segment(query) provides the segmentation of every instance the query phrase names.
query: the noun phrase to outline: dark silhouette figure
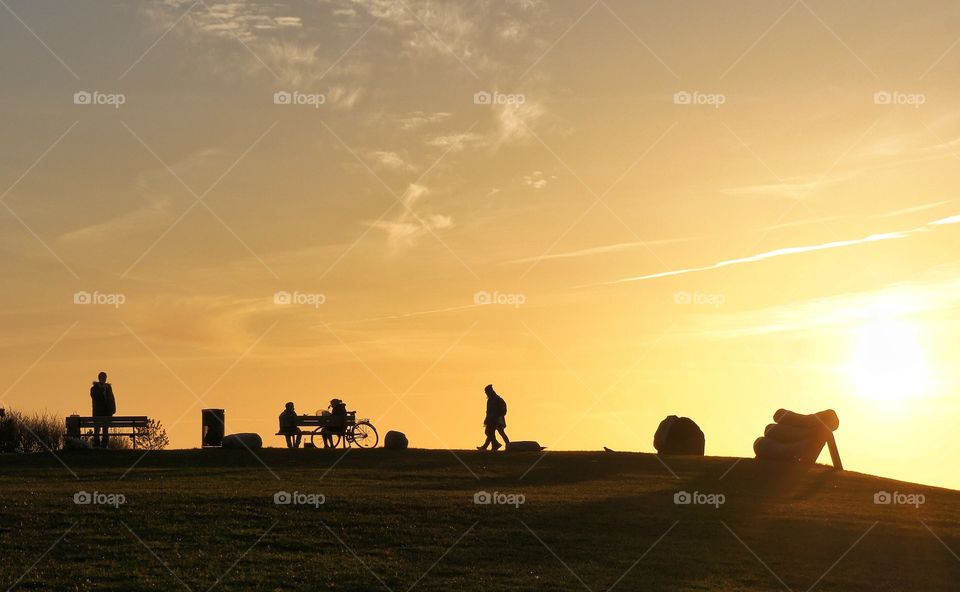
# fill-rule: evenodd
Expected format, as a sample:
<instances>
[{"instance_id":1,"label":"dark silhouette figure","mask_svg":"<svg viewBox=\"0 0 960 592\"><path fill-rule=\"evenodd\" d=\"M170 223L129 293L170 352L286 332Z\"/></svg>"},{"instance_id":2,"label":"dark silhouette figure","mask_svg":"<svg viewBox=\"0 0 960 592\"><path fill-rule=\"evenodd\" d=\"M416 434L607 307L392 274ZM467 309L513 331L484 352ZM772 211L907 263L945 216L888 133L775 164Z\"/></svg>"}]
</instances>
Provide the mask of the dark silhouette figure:
<instances>
[{"instance_id":1,"label":"dark silhouette figure","mask_svg":"<svg viewBox=\"0 0 960 592\"><path fill-rule=\"evenodd\" d=\"M510 442L505 432L506 425L505 418L507 411L507 405L504 399L496 393L492 385L487 385L484 390L487 397L486 411L484 422L486 439L483 445L478 447L478 450L486 450L488 446L492 446L492 450L496 452L502 445L496 440L496 433L499 433L505 444L509 446Z\"/></svg>"},{"instance_id":2,"label":"dark silhouette figure","mask_svg":"<svg viewBox=\"0 0 960 592\"><path fill-rule=\"evenodd\" d=\"M330 401L330 413L328 417L327 424L321 431L323 442L325 448L330 448L334 447L333 436L335 434L343 435L345 431L347 416L347 411L346 404L338 398L335 398Z\"/></svg>"},{"instance_id":3,"label":"dark silhouette figure","mask_svg":"<svg viewBox=\"0 0 960 592\"><path fill-rule=\"evenodd\" d=\"M97 381L92 384L90 391L92 406L92 416L96 418L103 418L112 417L116 412L116 403L111 384L106 382L107 376L106 372L99 372ZM97 448L107 448L109 439L107 422L95 422L94 429L93 446Z\"/></svg>"},{"instance_id":4,"label":"dark silhouette figure","mask_svg":"<svg viewBox=\"0 0 960 592\"><path fill-rule=\"evenodd\" d=\"M298 424L298 416L293 402L287 402L284 410L279 416L279 432L283 434L288 448L299 448L302 438L302 432Z\"/></svg>"}]
</instances>

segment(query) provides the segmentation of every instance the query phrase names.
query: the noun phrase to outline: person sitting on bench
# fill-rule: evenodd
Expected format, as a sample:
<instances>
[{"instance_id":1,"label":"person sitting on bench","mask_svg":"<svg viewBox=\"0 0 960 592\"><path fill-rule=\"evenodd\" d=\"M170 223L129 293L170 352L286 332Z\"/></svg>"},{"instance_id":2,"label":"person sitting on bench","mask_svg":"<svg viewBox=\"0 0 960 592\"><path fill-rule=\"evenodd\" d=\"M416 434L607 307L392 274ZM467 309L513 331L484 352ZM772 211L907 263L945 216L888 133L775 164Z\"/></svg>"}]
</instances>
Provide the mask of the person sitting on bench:
<instances>
[{"instance_id":1,"label":"person sitting on bench","mask_svg":"<svg viewBox=\"0 0 960 592\"><path fill-rule=\"evenodd\" d=\"M90 389L90 393L92 405L92 415L95 417L112 417L116 412L116 403L111 384L106 382L107 374L101 371L98 375L98 381L94 382ZM109 437L107 424L97 422L94 426L93 446L96 448L107 448Z\"/></svg>"},{"instance_id":2,"label":"person sitting on bench","mask_svg":"<svg viewBox=\"0 0 960 592\"><path fill-rule=\"evenodd\" d=\"M285 409L279 416L279 432L285 436L286 443L288 448L299 448L302 437L302 432L298 424L298 418L293 402L286 402Z\"/></svg>"},{"instance_id":3,"label":"person sitting on bench","mask_svg":"<svg viewBox=\"0 0 960 592\"><path fill-rule=\"evenodd\" d=\"M346 424L347 413L346 404L338 398L331 399L329 407L331 411L328 420L327 426L320 430L325 448L330 448L334 447L333 434L343 434Z\"/></svg>"}]
</instances>

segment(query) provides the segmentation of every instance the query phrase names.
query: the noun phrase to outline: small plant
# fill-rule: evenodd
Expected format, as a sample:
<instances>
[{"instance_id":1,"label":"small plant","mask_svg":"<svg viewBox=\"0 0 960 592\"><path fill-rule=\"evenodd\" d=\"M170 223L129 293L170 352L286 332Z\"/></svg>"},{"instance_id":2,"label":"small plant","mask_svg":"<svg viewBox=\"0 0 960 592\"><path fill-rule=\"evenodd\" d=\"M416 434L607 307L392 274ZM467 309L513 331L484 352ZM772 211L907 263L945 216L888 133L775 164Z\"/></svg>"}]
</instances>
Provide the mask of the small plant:
<instances>
[{"instance_id":1,"label":"small plant","mask_svg":"<svg viewBox=\"0 0 960 592\"><path fill-rule=\"evenodd\" d=\"M169 444L169 438L164 428L159 420L150 419L147 426L136 429L136 433L137 447L146 450L164 450Z\"/></svg>"}]
</instances>

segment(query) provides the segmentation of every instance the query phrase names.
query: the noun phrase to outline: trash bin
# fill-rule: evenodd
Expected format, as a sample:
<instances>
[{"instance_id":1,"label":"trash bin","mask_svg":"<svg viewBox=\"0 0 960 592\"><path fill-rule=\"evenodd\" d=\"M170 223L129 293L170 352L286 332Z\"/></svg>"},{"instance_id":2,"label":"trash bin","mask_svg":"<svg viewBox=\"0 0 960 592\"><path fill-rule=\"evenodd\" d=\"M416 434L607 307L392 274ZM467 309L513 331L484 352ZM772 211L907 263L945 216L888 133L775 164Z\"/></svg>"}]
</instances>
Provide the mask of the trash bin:
<instances>
[{"instance_id":1,"label":"trash bin","mask_svg":"<svg viewBox=\"0 0 960 592\"><path fill-rule=\"evenodd\" d=\"M202 447L221 447L225 431L225 409L202 409Z\"/></svg>"},{"instance_id":2,"label":"trash bin","mask_svg":"<svg viewBox=\"0 0 960 592\"><path fill-rule=\"evenodd\" d=\"M74 413L66 418L66 433L67 437L79 439L81 437L80 418L78 414Z\"/></svg>"}]
</instances>

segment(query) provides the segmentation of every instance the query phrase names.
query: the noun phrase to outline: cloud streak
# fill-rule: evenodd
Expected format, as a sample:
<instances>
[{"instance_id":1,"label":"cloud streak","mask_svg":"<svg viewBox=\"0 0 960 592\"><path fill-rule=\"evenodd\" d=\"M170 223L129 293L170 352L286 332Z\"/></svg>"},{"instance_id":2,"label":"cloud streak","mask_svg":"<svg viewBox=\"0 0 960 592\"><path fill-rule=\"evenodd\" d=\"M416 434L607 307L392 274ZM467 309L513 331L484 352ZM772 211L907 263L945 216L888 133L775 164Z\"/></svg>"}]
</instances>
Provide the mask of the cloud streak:
<instances>
[{"instance_id":1,"label":"cloud streak","mask_svg":"<svg viewBox=\"0 0 960 592\"><path fill-rule=\"evenodd\" d=\"M931 227L956 224L960 223L960 214L932 221L922 226L907 230L874 234L861 238L777 249L744 257L720 261L709 265L679 269L656 273L629 277L580 287L611 285L644 281L686 274L704 272L732 266L753 263L779 257L834 249L878 242L903 239L916 234L930 231Z\"/></svg>"}]
</instances>

